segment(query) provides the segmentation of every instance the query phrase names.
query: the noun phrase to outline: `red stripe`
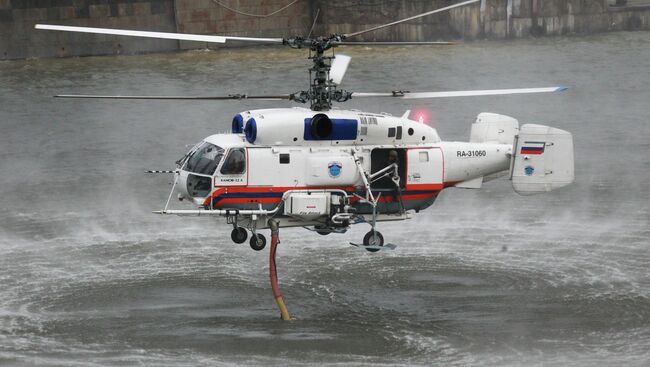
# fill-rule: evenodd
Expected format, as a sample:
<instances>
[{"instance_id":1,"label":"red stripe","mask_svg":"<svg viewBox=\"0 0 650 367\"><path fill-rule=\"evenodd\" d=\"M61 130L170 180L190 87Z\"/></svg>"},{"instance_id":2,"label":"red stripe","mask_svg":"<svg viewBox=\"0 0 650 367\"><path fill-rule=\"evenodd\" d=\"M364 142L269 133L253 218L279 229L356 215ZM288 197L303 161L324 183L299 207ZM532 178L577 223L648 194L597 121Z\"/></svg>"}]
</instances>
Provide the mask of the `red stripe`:
<instances>
[{"instance_id":1,"label":"red stripe","mask_svg":"<svg viewBox=\"0 0 650 367\"><path fill-rule=\"evenodd\" d=\"M266 204L279 204L282 199L276 198L225 198L220 200L214 208L220 208L229 204ZM438 197L439 191L428 194L406 195L402 197L402 201L410 201L428 199ZM397 202L398 200L388 195L379 197L378 203L386 203ZM355 197L351 197L351 203L358 202L359 199ZM205 205L209 205L209 201L205 204Z\"/></svg>"},{"instance_id":2,"label":"red stripe","mask_svg":"<svg viewBox=\"0 0 650 367\"><path fill-rule=\"evenodd\" d=\"M340 186L338 187L326 186L280 187L231 186L227 187L219 187L214 190L210 196L205 199L203 205L208 206L210 205L211 199L215 198L225 193L267 193L274 192L283 193L290 190L312 190L327 189L334 190L338 189L346 191L354 191L354 186ZM244 203L267 203L262 201L250 201L253 200L276 200L268 203L276 203L280 201L280 199L272 198L257 198L253 199L239 198L227 200L244 200Z\"/></svg>"},{"instance_id":3,"label":"red stripe","mask_svg":"<svg viewBox=\"0 0 650 367\"><path fill-rule=\"evenodd\" d=\"M225 198L220 200L219 200L216 206L218 208L228 204L252 204L250 203L257 204L279 204L282 198ZM208 204L204 204L209 206L209 201Z\"/></svg>"},{"instance_id":4,"label":"red stripe","mask_svg":"<svg viewBox=\"0 0 650 367\"><path fill-rule=\"evenodd\" d=\"M432 191L437 190L441 190L444 188L444 184L440 183L436 183L438 184L408 184L407 187L408 190L414 190L423 191L430 190Z\"/></svg>"},{"instance_id":5,"label":"red stripe","mask_svg":"<svg viewBox=\"0 0 650 367\"><path fill-rule=\"evenodd\" d=\"M526 150L522 148L521 153L521 154L536 155L541 155L543 152L543 150Z\"/></svg>"}]
</instances>

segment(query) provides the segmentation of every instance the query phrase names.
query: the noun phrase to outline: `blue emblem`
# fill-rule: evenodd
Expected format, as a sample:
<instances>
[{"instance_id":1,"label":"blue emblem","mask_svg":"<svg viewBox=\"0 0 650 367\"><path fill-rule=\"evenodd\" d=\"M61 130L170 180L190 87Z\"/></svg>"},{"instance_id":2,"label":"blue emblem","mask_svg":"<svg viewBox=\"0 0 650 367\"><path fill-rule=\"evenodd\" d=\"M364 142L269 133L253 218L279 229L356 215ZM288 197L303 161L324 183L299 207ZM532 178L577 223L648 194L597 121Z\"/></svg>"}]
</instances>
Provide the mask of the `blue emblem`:
<instances>
[{"instance_id":1,"label":"blue emblem","mask_svg":"<svg viewBox=\"0 0 650 367\"><path fill-rule=\"evenodd\" d=\"M328 165L328 170L330 177L335 178L339 177L341 173L342 167L342 163L338 162L330 162Z\"/></svg>"},{"instance_id":2,"label":"blue emblem","mask_svg":"<svg viewBox=\"0 0 650 367\"><path fill-rule=\"evenodd\" d=\"M534 172L534 167L530 166L526 166L524 170L526 176L532 176Z\"/></svg>"}]
</instances>

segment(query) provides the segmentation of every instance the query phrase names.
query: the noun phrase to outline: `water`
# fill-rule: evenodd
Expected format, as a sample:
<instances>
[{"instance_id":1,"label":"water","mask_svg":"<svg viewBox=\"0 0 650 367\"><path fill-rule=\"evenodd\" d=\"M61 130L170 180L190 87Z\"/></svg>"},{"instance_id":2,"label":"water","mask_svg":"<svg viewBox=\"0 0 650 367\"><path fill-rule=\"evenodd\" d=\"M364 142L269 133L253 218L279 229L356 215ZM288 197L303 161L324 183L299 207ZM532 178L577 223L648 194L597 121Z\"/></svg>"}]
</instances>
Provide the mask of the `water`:
<instances>
[{"instance_id":1,"label":"water","mask_svg":"<svg viewBox=\"0 0 650 367\"><path fill-rule=\"evenodd\" d=\"M394 100L353 100L345 107L402 114L406 108L426 108L444 140L467 140L472 119L481 111L509 114L524 122L547 124L574 132L576 152L576 183L546 196L520 197L513 193L507 180L489 181L482 190L445 190L435 205L410 221L379 226L387 240L398 244L397 250L370 254L345 244L360 239L368 228L355 228L344 235L317 236L300 229L283 230L278 260L281 286L294 321L280 323L268 282L267 253L230 243L228 226L211 218L166 218L149 213L162 207L169 191L169 176L144 176L144 169L170 169L191 143L229 127L231 117L240 110L277 106L270 102L180 102L57 100L50 97L56 93L139 94L206 94L294 92L306 87L306 55L301 51L272 48L118 57L0 62L0 321L0 365L132 365L331 364L570 365L645 365L650 358L650 178L648 106L650 99L650 33L640 32L581 37L479 42L444 48L357 48L340 50L354 57L344 87L359 91L480 89L568 85L566 94L450 99L417 102Z\"/></svg>"}]
</instances>

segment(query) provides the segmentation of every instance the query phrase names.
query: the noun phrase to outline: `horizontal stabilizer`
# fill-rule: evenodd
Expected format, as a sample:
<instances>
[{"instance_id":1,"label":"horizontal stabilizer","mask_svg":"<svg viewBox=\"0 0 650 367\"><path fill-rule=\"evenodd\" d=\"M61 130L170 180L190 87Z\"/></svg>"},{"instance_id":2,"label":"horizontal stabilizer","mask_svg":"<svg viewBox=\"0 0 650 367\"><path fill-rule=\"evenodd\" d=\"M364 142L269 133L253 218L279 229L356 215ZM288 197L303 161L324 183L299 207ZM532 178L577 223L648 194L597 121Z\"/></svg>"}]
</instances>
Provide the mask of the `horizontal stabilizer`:
<instances>
[{"instance_id":1,"label":"horizontal stabilizer","mask_svg":"<svg viewBox=\"0 0 650 367\"><path fill-rule=\"evenodd\" d=\"M459 188L474 189L480 189L482 186L483 181L483 177L479 177L477 178L461 182L458 183L453 186Z\"/></svg>"}]
</instances>

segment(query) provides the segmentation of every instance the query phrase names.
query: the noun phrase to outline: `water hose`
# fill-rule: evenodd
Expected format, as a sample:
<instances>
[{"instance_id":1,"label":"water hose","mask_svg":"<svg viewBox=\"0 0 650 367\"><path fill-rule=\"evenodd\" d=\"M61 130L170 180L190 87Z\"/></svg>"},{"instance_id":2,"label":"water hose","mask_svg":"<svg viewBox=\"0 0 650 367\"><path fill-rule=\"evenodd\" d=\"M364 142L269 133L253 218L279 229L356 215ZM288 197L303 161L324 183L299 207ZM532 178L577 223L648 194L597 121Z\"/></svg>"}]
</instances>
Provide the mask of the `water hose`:
<instances>
[{"instance_id":1,"label":"water hose","mask_svg":"<svg viewBox=\"0 0 650 367\"><path fill-rule=\"evenodd\" d=\"M277 275L276 260L275 261L277 246L279 243L279 224L277 220L271 219L268 222L271 229L271 246L269 256L269 268L271 285L273 294L281 314L281 319L286 321L290 320L290 317L279 288Z\"/></svg>"}]
</instances>

